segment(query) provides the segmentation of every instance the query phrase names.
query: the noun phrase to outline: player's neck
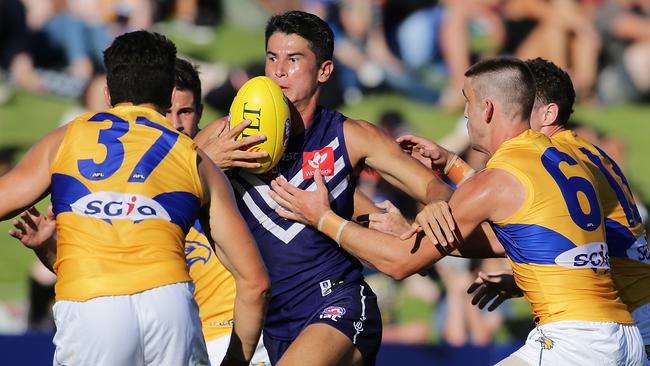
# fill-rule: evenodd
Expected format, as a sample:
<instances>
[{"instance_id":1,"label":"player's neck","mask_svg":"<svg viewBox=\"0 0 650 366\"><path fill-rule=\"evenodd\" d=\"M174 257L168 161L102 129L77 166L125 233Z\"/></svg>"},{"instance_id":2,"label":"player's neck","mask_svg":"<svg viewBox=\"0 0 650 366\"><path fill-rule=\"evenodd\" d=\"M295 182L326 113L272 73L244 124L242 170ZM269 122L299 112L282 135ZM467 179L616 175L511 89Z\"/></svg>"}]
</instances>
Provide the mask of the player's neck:
<instances>
[{"instance_id":1,"label":"player's neck","mask_svg":"<svg viewBox=\"0 0 650 366\"><path fill-rule=\"evenodd\" d=\"M566 130L563 126L555 125L551 125L549 126L544 126L542 131L540 131L546 135L546 136L551 137L557 134Z\"/></svg>"},{"instance_id":2,"label":"player's neck","mask_svg":"<svg viewBox=\"0 0 650 366\"><path fill-rule=\"evenodd\" d=\"M295 103L294 104L296 111L300 116L304 129L306 129L311 125L317 106L318 93L316 93L307 100Z\"/></svg>"},{"instance_id":3,"label":"player's neck","mask_svg":"<svg viewBox=\"0 0 650 366\"><path fill-rule=\"evenodd\" d=\"M136 104L129 102L125 102L121 103L117 103L112 107L127 106L133 106L147 108L152 109L163 115L167 114L166 113L166 110L152 103L148 103Z\"/></svg>"},{"instance_id":4,"label":"player's neck","mask_svg":"<svg viewBox=\"0 0 650 366\"><path fill-rule=\"evenodd\" d=\"M504 128L499 129L495 129L491 139L491 143L487 150L488 154L491 156L500 148L502 144L509 140L518 136L526 130L530 129L530 125L528 121L524 120L522 121L509 121L505 124Z\"/></svg>"}]
</instances>

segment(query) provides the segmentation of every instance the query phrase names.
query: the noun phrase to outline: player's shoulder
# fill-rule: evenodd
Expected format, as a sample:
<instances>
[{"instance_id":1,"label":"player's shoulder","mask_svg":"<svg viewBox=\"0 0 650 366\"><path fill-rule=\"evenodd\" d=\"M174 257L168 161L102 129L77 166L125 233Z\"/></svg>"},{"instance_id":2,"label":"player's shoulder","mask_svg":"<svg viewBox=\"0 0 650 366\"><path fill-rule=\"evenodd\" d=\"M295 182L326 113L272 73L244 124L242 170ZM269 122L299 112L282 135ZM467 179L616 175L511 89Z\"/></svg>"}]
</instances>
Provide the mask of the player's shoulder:
<instances>
[{"instance_id":1,"label":"player's shoulder","mask_svg":"<svg viewBox=\"0 0 650 366\"><path fill-rule=\"evenodd\" d=\"M371 142L376 141L377 138L390 138L385 130L365 120L361 119L357 119L347 118L344 122L344 130L347 137L351 137L357 141L367 141Z\"/></svg>"},{"instance_id":2,"label":"player's shoulder","mask_svg":"<svg viewBox=\"0 0 650 366\"><path fill-rule=\"evenodd\" d=\"M487 168L478 172L461 185L459 188L473 193L474 194L482 194L507 197L508 194L519 187L523 187L522 182L512 173L503 169L497 168Z\"/></svg>"}]
</instances>

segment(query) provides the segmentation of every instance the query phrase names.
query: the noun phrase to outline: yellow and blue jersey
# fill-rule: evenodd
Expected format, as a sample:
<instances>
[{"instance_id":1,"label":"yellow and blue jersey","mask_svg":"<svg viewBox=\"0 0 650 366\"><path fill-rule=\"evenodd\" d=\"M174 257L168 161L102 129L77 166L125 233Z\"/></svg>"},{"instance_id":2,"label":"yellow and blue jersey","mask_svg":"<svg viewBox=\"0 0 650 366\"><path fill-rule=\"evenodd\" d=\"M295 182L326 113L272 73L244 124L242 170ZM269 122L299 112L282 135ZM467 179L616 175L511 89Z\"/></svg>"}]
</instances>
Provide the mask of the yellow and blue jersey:
<instances>
[{"instance_id":1,"label":"yellow and blue jersey","mask_svg":"<svg viewBox=\"0 0 650 366\"><path fill-rule=\"evenodd\" d=\"M633 320L619 297L609 274L609 256L605 238L602 213L594 185L594 177L570 149L560 144L553 144L549 138L538 132L528 130L505 142L488 162L487 168L504 170L517 178L526 189L526 197L521 207L509 217L493 223L495 232L505 249L512 266L516 282L526 298L532 305L534 319L540 324L566 320L578 320L632 324Z\"/></svg>"},{"instance_id":2,"label":"yellow and blue jersey","mask_svg":"<svg viewBox=\"0 0 650 366\"><path fill-rule=\"evenodd\" d=\"M646 233L634 199L626 178L617 164L604 151L578 136L575 132L567 130L553 135L552 140L565 144L571 148L579 158L583 160L590 169L596 180L596 189L602 205L605 221L606 241L609 247L611 274L622 301L627 305L630 312L650 301L650 250L648 246Z\"/></svg>"},{"instance_id":3,"label":"yellow and blue jersey","mask_svg":"<svg viewBox=\"0 0 650 366\"><path fill-rule=\"evenodd\" d=\"M54 267L58 277L55 290L57 300L83 301L99 296L126 295L173 283L190 281L185 261L183 246L185 236L196 218L203 193L197 169L197 151L192 140L176 131L164 117L152 109L134 106L120 106L101 112L82 115L70 123L50 170L52 175L51 196L56 217L58 237L57 258Z\"/></svg>"},{"instance_id":4,"label":"yellow and blue jersey","mask_svg":"<svg viewBox=\"0 0 650 366\"><path fill-rule=\"evenodd\" d=\"M234 278L218 259L211 247L198 221L197 220L185 238L185 248L186 260L190 275L195 285L194 297L199 307L199 314L202 324L203 334L206 342L232 333L233 317L233 312L236 290Z\"/></svg>"}]
</instances>

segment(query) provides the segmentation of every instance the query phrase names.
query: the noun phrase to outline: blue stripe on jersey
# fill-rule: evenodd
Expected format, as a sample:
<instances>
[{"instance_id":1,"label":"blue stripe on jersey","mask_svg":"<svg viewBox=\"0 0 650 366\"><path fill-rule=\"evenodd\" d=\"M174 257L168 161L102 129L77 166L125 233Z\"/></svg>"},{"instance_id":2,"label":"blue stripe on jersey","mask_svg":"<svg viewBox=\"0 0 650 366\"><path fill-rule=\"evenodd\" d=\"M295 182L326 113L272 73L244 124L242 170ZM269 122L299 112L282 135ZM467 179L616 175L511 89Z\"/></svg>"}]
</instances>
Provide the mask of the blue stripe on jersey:
<instances>
[{"instance_id":1,"label":"blue stripe on jersey","mask_svg":"<svg viewBox=\"0 0 650 366\"><path fill-rule=\"evenodd\" d=\"M192 193L176 191L174 192L165 192L153 198L153 200L161 204L168 213L171 219L171 222L181 227L185 233L187 233L196 220L196 214L200 207L200 199Z\"/></svg>"},{"instance_id":2,"label":"blue stripe on jersey","mask_svg":"<svg viewBox=\"0 0 650 366\"><path fill-rule=\"evenodd\" d=\"M607 218L605 219L606 237L606 241L608 245L610 256L619 257L627 257L627 251L637 240L629 228L612 219Z\"/></svg>"},{"instance_id":3,"label":"blue stripe on jersey","mask_svg":"<svg viewBox=\"0 0 650 366\"><path fill-rule=\"evenodd\" d=\"M513 262L527 264L556 264L555 260L557 256L577 246L568 239L568 238L550 229L534 224L508 224L502 226L492 225L496 235L503 246L508 256Z\"/></svg>"},{"instance_id":4,"label":"blue stripe on jersey","mask_svg":"<svg viewBox=\"0 0 650 366\"><path fill-rule=\"evenodd\" d=\"M91 191L81 182L77 179L71 176L58 173L52 174L51 187L51 198L53 207L53 211L55 215L65 212L72 212L71 203L75 202L82 197L91 194Z\"/></svg>"}]
</instances>

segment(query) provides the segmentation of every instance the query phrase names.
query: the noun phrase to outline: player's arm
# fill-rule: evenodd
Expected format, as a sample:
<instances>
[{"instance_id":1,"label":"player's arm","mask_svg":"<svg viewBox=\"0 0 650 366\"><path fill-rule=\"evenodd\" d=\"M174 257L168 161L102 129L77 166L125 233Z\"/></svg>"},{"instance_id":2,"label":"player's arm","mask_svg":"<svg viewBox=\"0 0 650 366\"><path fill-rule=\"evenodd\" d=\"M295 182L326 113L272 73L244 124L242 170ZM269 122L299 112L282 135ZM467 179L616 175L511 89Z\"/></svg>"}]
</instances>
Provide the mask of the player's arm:
<instances>
[{"instance_id":1,"label":"player's arm","mask_svg":"<svg viewBox=\"0 0 650 366\"><path fill-rule=\"evenodd\" d=\"M347 251L365 262L369 263L382 272L396 279L405 278L426 268L447 254L445 248L430 241L425 235L419 234L403 240L397 237L366 228L341 218L329 209L328 192L320 174L316 171L315 178L318 188L311 192L298 189L280 177L272 182L271 197L283 207L276 211L283 217L299 221L313 226L336 241ZM471 193L480 190L491 191L481 187L479 182L490 183L482 179L476 181L474 185L464 185L451 197L450 206L456 217L456 234L461 242L460 253L470 252L473 241L463 242L463 238L468 236L484 221L491 217L493 207L501 196L494 198L489 194L478 194L476 199L463 203ZM473 209L469 209L473 204L479 204Z\"/></svg>"},{"instance_id":2,"label":"player's arm","mask_svg":"<svg viewBox=\"0 0 650 366\"><path fill-rule=\"evenodd\" d=\"M262 165L255 160L267 157L268 153L264 151L256 152L245 151L245 147L265 140L266 136L262 134L258 134L245 137L239 140L236 139L250 123L250 120L245 120L230 130L228 117L223 117L213 122L195 136L194 141L213 162L223 170L227 170L233 168L257 168Z\"/></svg>"},{"instance_id":3,"label":"player's arm","mask_svg":"<svg viewBox=\"0 0 650 366\"><path fill-rule=\"evenodd\" d=\"M67 127L63 126L51 132L35 144L26 154L14 169L0 178L0 222L15 216L27 208L32 206L37 202L47 195L51 182L50 170L50 165L61 143Z\"/></svg>"},{"instance_id":4,"label":"player's arm","mask_svg":"<svg viewBox=\"0 0 650 366\"><path fill-rule=\"evenodd\" d=\"M259 253L255 242L244 220L239 213L231 188L225 176L203 153L199 151L199 171L205 194L204 203L209 204L209 234L218 248L217 253L222 253L225 258L223 263L232 274L236 284L236 297L234 307L234 327L230 345L226 359L233 364L240 364L245 365L251 359L259 339L270 287L268 275Z\"/></svg>"},{"instance_id":5,"label":"player's arm","mask_svg":"<svg viewBox=\"0 0 650 366\"><path fill-rule=\"evenodd\" d=\"M431 171L407 154L403 152L398 144L389 136L377 127L365 121L357 120L348 120L344 125L344 130L347 150L353 163L362 162L376 170L385 179L391 184L399 188L418 201L425 204L437 200L448 200L453 190Z\"/></svg>"}]
</instances>

